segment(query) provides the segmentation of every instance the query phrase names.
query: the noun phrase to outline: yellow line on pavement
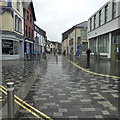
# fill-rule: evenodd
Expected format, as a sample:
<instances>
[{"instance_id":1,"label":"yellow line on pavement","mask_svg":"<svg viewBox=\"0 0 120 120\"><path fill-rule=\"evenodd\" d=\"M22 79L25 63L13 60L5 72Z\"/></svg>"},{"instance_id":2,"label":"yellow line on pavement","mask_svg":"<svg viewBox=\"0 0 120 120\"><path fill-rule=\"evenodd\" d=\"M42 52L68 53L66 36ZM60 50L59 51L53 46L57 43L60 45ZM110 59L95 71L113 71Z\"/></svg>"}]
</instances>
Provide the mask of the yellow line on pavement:
<instances>
[{"instance_id":1,"label":"yellow line on pavement","mask_svg":"<svg viewBox=\"0 0 120 120\"><path fill-rule=\"evenodd\" d=\"M21 102L29 107L33 110L41 115L46 118L50 120L54 120L48 116L37 109L27 103L15 95L14 96L15 98ZM7 91L7 89L1 85L0 86L0 87Z\"/></svg>"},{"instance_id":2,"label":"yellow line on pavement","mask_svg":"<svg viewBox=\"0 0 120 120\"><path fill-rule=\"evenodd\" d=\"M68 61L78 68L84 71L92 74L101 76L105 77L118 78L120 79L120 77L116 76L107 75L98 73L93 72L82 67L78 65L72 61L68 59Z\"/></svg>"},{"instance_id":3,"label":"yellow line on pavement","mask_svg":"<svg viewBox=\"0 0 120 120\"><path fill-rule=\"evenodd\" d=\"M42 118L34 112L29 109L16 100L14 100L18 105L25 109L32 114L37 118L41 120L45 120ZM1 88L0 88L0 92L1 91L5 94L7 95L7 92L5 91ZM0 86L1 87L1 84Z\"/></svg>"},{"instance_id":4,"label":"yellow line on pavement","mask_svg":"<svg viewBox=\"0 0 120 120\"><path fill-rule=\"evenodd\" d=\"M45 120L42 118L34 112L29 109L20 103L16 100L14 100L17 104L32 114L37 118L41 120Z\"/></svg>"}]
</instances>

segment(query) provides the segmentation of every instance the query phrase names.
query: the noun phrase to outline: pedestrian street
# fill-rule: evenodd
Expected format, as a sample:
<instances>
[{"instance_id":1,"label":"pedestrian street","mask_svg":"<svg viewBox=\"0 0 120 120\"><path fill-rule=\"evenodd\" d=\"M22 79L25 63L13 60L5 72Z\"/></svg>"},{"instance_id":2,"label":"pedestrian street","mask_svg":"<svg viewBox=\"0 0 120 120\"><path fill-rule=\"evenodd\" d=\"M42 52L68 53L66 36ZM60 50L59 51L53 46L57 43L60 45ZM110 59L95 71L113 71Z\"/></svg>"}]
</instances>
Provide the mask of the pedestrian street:
<instances>
[{"instance_id":1,"label":"pedestrian street","mask_svg":"<svg viewBox=\"0 0 120 120\"><path fill-rule=\"evenodd\" d=\"M117 78L111 78L103 76L96 75L83 71L72 64L68 61L67 57L62 56L58 56L58 60L57 63L55 58L52 54L49 58L43 71L41 71L31 88L25 99L25 101L40 111L44 113L53 119L72 119L72 118L76 120L82 118L80 119L85 119L90 118L90 120L95 119L111 119L113 120L118 118L118 105L119 107L118 100L119 93L118 90L118 85L119 79ZM22 112L22 116L26 117L30 116L30 113ZM20 111L23 111L21 107Z\"/></svg>"}]
</instances>

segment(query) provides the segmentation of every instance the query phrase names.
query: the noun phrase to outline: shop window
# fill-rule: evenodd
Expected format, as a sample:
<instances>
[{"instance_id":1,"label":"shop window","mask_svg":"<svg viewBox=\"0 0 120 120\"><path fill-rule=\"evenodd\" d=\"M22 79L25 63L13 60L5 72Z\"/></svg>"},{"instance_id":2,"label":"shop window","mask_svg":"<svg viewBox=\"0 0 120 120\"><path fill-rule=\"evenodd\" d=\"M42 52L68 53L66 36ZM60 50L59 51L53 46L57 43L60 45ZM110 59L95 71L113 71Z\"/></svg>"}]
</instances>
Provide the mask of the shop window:
<instances>
[{"instance_id":1,"label":"shop window","mask_svg":"<svg viewBox=\"0 0 120 120\"><path fill-rule=\"evenodd\" d=\"M11 55L19 54L19 46L17 41L7 40L2 40L2 54L6 54Z\"/></svg>"},{"instance_id":2,"label":"shop window","mask_svg":"<svg viewBox=\"0 0 120 120\"><path fill-rule=\"evenodd\" d=\"M96 45L96 39L91 39L90 42L90 48L93 53L96 52L97 52L96 48L97 50Z\"/></svg>"},{"instance_id":3,"label":"shop window","mask_svg":"<svg viewBox=\"0 0 120 120\"><path fill-rule=\"evenodd\" d=\"M18 45L19 47L19 42L15 41L13 43L13 54L19 54L19 48Z\"/></svg>"},{"instance_id":4,"label":"shop window","mask_svg":"<svg viewBox=\"0 0 120 120\"><path fill-rule=\"evenodd\" d=\"M109 36L107 35L103 35L99 37L98 40L98 51L101 53L108 53L109 51Z\"/></svg>"},{"instance_id":5,"label":"shop window","mask_svg":"<svg viewBox=\"0 0 120 120\"><path fill-rule=\"evenodd\" d=\"M2 40L2 54L7 54L12 55L13 53L13 41L11 40Z\"/></svg>"}]
</instances>

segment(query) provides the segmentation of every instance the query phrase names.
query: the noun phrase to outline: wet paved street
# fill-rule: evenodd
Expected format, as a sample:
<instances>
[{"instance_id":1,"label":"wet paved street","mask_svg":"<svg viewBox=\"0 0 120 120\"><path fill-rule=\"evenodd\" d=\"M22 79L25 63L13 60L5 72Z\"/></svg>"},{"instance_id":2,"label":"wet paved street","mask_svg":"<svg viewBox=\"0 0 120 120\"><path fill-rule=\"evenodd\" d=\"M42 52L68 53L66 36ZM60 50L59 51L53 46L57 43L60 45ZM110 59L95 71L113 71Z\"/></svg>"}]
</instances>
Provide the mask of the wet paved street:
<instances>
[{"instance_id":1,"label":"wet paved street","mask_svg":"<svg viewBox=\"0 0 120 120\"><path fill-rule=\"evenodd\" d=\"M22 99L26 98L25 97L28 93L35 80L36 80L38 75L43 68L44 70L44 64L45 64L47 63L43 62L43 58L41 61L25 61L21 60L2 61L0 65L1 66L0 71L1 69L0 73L1 77L0 76L0 81L1 85L2 85L6 87L6 83L11 81L14 82L15 86L14 84L15 90L15 94L21 98ZM7 98L3 93L0 93L1 96L0 97L3 97L4 100L2 101L1 99L0 104L0 110L2 109L2 112L0 111L0 116L6 117L7 111L7 104L6 106ZM15 111L19 110L18 109L18 107L15 103L16 107L15 105Z\"/></svg>"},{"instance_id":2,"label":"wet paved street","mask_svg":"<svg viewBox=\"0 0 120 120\"><path fill-rule=\"evenodd\" d=\"M56 61L55 57L52 55L51 57L50 55L48 61L46 61L40 66L43 68L39 73L37 78L31 88L25 100L27 102L42 112L54 119L57 118L63 119L64 118L71 118L75 119L82 118L91 118L90 120L92 120L92 118L111 118L113 120L118 117L118 81L120 81L116 78L111 78L103 77L87 73L79 69L74 66L69 62L68 61L66 57L59 56L58 59L58 64ZM25 113L25 117L27 117L31 115L29 113ZM21 109L22 112L24 113L25 111Z\"/></svg>"}]
</instances>

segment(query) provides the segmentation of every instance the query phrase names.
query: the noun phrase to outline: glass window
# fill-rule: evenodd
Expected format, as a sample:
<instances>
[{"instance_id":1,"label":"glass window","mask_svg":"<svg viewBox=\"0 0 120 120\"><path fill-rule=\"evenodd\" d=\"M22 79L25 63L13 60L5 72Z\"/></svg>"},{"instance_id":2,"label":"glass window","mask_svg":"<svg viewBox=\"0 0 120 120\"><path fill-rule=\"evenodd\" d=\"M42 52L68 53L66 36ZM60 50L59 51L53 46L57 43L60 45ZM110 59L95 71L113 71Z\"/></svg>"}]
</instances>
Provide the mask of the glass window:
<instances>
[{"instance_id":1,"label":"glass window","mask_svg":"<svg viewBox=\"0 0 120 120\"><path fill-rule=\"evenodd\" d=\"M115 18L116 16L116 2L113 2L112 6L113 4L112 9L112 18Z\"/></svg>"},{"instance_id":2,"label":"glass window","mask_svg":"<svg viewBox=\"0 0 120 120\"><path fill-rule=\"evenodd\" d=\"M25 27L25 36L27 36L27 24Z\"/></svg>"},{"instance_id":3,"label":"glass window","mask_svg":"<svg viewBox=\"0 0 120 120\"><path fill-rule=\"evenodd\" d=\"M96 27L96 15L94 15L94 30Z\"/></svg>"},{"instance_id":4,"label":"glass window","mask_svg":"<svg viewBox=\"0 0 120 120\"><path fill-rule=\"evenodd\" d=\"M90 42L90 48L92 52L96 52L96 37L95 39L91 39Z\"/></svg>"},{"instance_id":5,"label":"glass window","mask_svg":"<svg viewBox=\"0 0 120 120\"><path fill-rule=\"evenodd\" d=\"M13 54L19 54L19 42L15 41L13 43Z\"/></svg>"},{"instance_id":6,"label":"glass window","mask_svg":"<svg viewBox=\"0 0 120 120\"><path fill-rule=\"evenodd\" d=\"M82 40L86 40L87 38L87 34L86 30L81 30L81 32L80 36Z\"/></svg>"},{"instance_id":7,"label":"glass window","mask_svg":"<svg viewBox=\"0 0 120 120\"><path fill-rule=\"evenodd\" d=\"M99 37L98 38L98 52L103 53L108 53L109 51L109 35L107 34L108 35L103 35Z\"/></svg>"},{"instance_id":8,"label":"glass window","mask_svg":"<svg viewBox=\"0 0 120 120\"><path fill-rule=\"evenodd\" d=\"M31 31L29 26L29 28L29 39L30 37Z\"/></svg>"},{"instance_id":9,"label":"glass window","mask_svg":"<svg viewBox=\"0 0 120 120\"><path fill-rule=\"evenodd\" d=\"M22 21L19 17L19 31L21 34L22 30Z\"/></svg>"},{"instance_id":10,"label":"glass window","mask_svg":"<svg viewBox=\"0 0 120 120\"><path fill-rule=\"evenodd\" d=\"M105 8L105 24L108 20L108 5L106 5Z\"/></svg>"},{"instance_id":11,"label":"glass window","mask_svg":"<svg viewBox=\"0 0 120 120\"><path fill-rule=\"evenodd\" d=\"M32 17L32 15L30 15L30 23L32 23L33 22Z\"/></svg>"},{"instance_id":12,"label":"glass window","mask_svg":"<svg viewBox=\"0 0 120 120\"><path fill-rule=\"evenodd\" d=\"M13 55L13 41L11 40L2 40L2 54L6 54Z\"/></svg>"},{"instance_id":13,"label":"glass window","mask_svg":"<svg viewBox=\"0 0 120 120\"><path fill-rule=\"evenodd\" d=\"M99 12L99 26L101 26L101 9Z\"/></svg>"},{"instance_id":14,"label":"glass window","mask_svg":"<svg viewBox=\"0 0 120 120\"><path fill-rule=\"evenodd\" d=\"M16 14L15 19L15 31L18 31L18 16Z\"/></svg>"},{"instance_id":15,"label":"glass window","mask_svg":"<svg viewBox=\"0 0 120 120\"><path fill-rule=\"evenodd\" d=\"M92 30L92 17L90 20L90 30Z\"/></svg>"},{"instance_id":16,"label":"glass window","mask_svg":"<svg viewBox=\"0 0 120 120\"><path fill-rule=\"evenodd\" d=\"M19 54L19 42L10 40L2 40L2 54L7 54L12 55Z\"/></svg>"}]
</instances>

